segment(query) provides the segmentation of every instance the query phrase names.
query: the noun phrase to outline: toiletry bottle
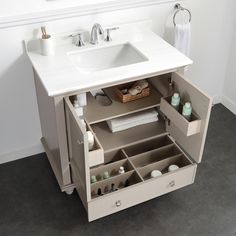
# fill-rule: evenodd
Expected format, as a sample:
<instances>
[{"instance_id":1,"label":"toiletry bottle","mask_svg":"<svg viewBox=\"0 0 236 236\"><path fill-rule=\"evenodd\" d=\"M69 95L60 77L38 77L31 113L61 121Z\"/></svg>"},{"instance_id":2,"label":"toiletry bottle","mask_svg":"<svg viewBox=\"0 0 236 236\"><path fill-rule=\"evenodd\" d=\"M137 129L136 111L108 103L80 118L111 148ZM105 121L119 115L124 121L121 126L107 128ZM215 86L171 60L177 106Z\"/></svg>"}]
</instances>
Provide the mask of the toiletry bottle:
<instances>
[{"instance_id":1,"label":"toiletry bottle","mask_svg":"<svg viewBox=\"0 0 236 236\"><path fill-rule=\"evenodd\" d=\"M78 101L77 103L77 99L74 103L74 108L76 112L76 113L79 117L83 116L83 107L79 106Z\"/></svg>"},{"instance_id":2,"label":"toiletry bottle","mask_svg":"<svg viewBox=\"0 0 236 236\"><path fill-rule=\"evenodd\" d=\"M179 108L180 98L179 93L174 93L171 99L171 104L177 111Z\"/></svg>"},{"instance_id":3,"label":"toiletry bottle","mask_svg":"<svg viewBox=\"0 0 236 236\"><path fill-rule=\"evenodd\" d=\"M91 183L96 183L97 181L97 179L95 175L92 175L91 178Z\"/></svg>"},{"instance_id":4,"label":"toiletry bottle","mask_svg":"<svg viewBox=\"0 0 236 236\"><path fill-rule=\"evenodd\" d=\"M189 122L191 120L191 116L192 110L191 103L190 102L186 102L184 106L183 107L182 114Z\"/></svg>"},{"instance_id":5,"label":"toiletry bottle","mask_svg":"<svg viewBox=\"0 0 236 236\"><path fill-rule=\"evenodd\" d=\"M88 143L89 151L93 150L94 146L94 136L92 132L91 131L87 131L88 141Z\"/></svg>"},{"instance_id":6,"label":"toiletry bottle","mask_svg":"<svg viewBox=\"0 0 236 236\"><path fill-rule=\"evenodd\" d=\"M107 171L106 170L103 174L103 179L107 179L110 178L109 172Z\"/></svg>"},{"instance_id":7,"label":"toiletry bottle","mask_svg":"<svg viewBox=\"0 0 236 236\"><path fill-rule=\"evenodd\" d=\"M119 169L119 174L124 174L125 172L124 167L122 165Z\"/></svg>"}]
</instances>

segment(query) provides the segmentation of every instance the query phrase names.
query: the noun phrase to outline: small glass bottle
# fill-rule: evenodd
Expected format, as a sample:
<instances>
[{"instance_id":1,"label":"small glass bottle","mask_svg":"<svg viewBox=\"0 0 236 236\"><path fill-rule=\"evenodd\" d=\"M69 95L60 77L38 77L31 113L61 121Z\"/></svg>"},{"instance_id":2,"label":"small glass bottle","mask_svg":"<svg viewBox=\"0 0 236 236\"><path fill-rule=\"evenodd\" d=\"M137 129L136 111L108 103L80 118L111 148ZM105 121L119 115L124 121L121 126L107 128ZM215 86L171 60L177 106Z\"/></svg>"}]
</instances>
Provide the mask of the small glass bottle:
<instances>
[{"instance_id":1,"label":"small glass bottle","mask_svg":"<svg viewBox=\"0 0 236 236\"><path fill-rule=\"evenodd\" d=\"M184 106L183 107L182 114L189 122L191 119L192 107L190 102L186 102Z\"/></svg>"},{"instance_id":2,"label":"small glass bottle","mask_svg":"<svg viewBox=\"0 0 236 236\"><path fill-rule=\"evenodd\" d=\"M109 172L107 171L106 170L103 174L103 179L107 179L110 178Z\"/></svg>"},{"instance_id":3,"label":"small glass bottle","mask_svg":"<svg viewBox=\"0 0 236 236\"><path fill-rule=\"evenodd\" d=\"M122 166L120 166L119 170L119 174L124 174L125 172L124 167Z\"/></svg>"},{"instance_id":4,"label":"small glass bottle","mask_svg":"<svg viewBox=\"0 0 236 236\"><path fill-rule=\"evenodd\" d=\"M179 93L174 93L172 97L171 98L171 104L177 111L179 109L180 99Z\"/></svg>"}]
</instances>

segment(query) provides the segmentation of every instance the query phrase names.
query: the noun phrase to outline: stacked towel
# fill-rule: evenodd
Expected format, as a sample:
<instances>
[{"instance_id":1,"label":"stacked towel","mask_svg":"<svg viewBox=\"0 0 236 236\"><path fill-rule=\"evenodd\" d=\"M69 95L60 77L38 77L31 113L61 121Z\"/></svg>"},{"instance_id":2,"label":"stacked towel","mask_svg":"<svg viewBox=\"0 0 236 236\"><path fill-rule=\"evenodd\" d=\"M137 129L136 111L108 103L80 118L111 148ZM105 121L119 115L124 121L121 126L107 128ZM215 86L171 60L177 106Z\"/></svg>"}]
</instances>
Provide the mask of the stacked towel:
<instances>
[{"instance_id":1,"label":"stacked towel","mask_svg":"<svg viewBox=\"0 0 236 236\"><path fill-rule=\"evenodd\" d=\"M107 121L107 123L110 129L113 133L116 132L124 130L140 125L147 124L153 122L158 121L158 113L155 108L144 111L143 111L132 114L125 116L113 119Z\"/></svg>"}]
</instances>

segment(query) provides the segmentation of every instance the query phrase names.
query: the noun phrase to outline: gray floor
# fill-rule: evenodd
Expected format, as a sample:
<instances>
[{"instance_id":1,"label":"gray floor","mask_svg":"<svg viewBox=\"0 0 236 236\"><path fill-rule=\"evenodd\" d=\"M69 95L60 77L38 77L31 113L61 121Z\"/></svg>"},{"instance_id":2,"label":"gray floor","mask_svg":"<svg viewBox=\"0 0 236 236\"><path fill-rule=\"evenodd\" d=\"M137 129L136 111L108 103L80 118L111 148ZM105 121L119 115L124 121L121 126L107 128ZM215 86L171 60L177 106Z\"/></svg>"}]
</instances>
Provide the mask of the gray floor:
<instances>
[{"instance_id":1,"label":"gray floor","mask_svg":"<svg viewBox=\"0 0 236 236\"><path fill-rule=\"evenodd\" d=\"M203 160L199 167L195 184L115 214L90 223L87 222L86 213L76 193L69 196L60 192L45 155L43 154L1 165L0 166L0 235L74 235L81 236L98 235L147 236L167 235L182 236L206 235L223 236L236 235L236 117L221 105L216 105L213 110Z\"/></svg>"}]
</instances>

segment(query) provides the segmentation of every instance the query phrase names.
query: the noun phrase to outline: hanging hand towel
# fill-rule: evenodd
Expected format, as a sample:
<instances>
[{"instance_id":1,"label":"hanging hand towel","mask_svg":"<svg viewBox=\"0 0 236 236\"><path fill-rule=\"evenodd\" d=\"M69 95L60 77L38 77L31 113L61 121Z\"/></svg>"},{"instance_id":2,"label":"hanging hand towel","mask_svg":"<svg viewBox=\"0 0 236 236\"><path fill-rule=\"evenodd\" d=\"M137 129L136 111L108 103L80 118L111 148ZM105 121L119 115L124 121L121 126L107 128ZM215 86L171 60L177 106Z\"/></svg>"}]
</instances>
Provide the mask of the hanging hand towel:
<instances>
[{"instance_id":1,"label":"hanging hand towel","mask_svg":"<svg viewBox=\"0 0 236 236\"><path fill-rule=\"evenodd\" d=\"M190 48L191 34L191 30L190 23L185 23L187 24L176 24L175 27L175 44L174 42L175 48L176 48L181 52L187 56L189 56L190 52Z\"/></svg>"}]
</instances>

